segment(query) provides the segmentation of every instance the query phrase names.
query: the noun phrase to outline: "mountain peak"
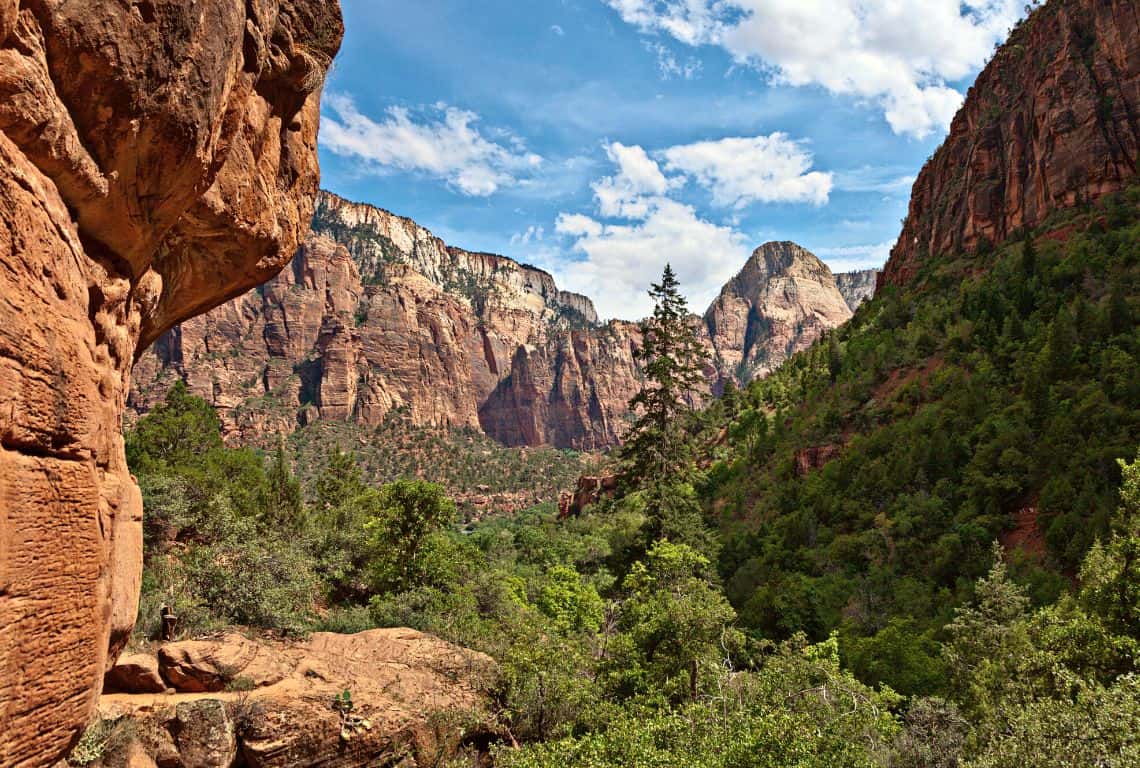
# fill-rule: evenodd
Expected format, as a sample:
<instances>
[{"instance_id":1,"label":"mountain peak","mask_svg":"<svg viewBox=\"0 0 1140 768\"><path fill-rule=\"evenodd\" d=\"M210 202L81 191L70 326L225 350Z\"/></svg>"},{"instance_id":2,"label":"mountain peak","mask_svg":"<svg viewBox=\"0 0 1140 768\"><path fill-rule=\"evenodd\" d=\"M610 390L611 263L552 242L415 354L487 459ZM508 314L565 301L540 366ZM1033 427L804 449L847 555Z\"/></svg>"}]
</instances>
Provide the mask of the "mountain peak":
<instances>
[{"instance_id":1,"label":"mountain peak","mask_svg":"<svg viewBox=\"0 0 1140 768\"><path fill-rule=\"evenodd\" d=\"M841 294L835 277L827 266L811 252L794 242L778 241L764 244L755 250L740 272L723 289L704 316L717 358L717 365L723 377L746 381L769 373L790 356L809 347L825 332L846 322L853 315L847 299Z\"/></svg>"}]
</instances>

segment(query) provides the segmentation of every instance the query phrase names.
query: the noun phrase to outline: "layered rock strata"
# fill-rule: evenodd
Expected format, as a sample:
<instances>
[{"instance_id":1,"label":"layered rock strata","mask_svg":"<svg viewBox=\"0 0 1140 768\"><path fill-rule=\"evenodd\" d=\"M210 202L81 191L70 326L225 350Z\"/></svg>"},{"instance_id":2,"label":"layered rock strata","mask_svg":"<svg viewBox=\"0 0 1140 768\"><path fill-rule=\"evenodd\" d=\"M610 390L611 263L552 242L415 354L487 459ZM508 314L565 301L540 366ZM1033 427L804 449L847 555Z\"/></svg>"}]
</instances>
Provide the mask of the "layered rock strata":
<instances>
[{"instance_id":1,"label":"layered rock strata","mask_svg":"<svg viewBox=\"0 0 1140 768\"><path fill-rule=\"evenodd\" d=\"M91 716L105 670L127 640L136 612L142 555L141 496L126 467L120 428L130 372L135 356L171 326L249 289L286 263L309 224L318 178L315 144L319 117L319 88L344 31L336 0L259 0L24 2L0 0L0 733L0 765L23 768L56 763L77 739Z\"/></svg>"},{"instance_id":2,"label":"layered rock strata","mask_svg":"<svg viewBox=\"0 0 1140 768\"><path fill-rule=\"evenodd\" d=\"M835 274L836 282L839 291L853 313L865 302L873 298L876 290L878 277L880 270L876 269L870 269Z\"/></svg>"},{"instance_id":3,"label":"layered rock strata","mask_svg":"<svg viewBox=\"0 0 1140 768\"><path fill-rule=\"evenodd\" d=\"M589 298L559 290L549 274L504 257L452 248L410 219L322 192L310 236L288 269L259 289L172 330L137 365L130 405L142 412L152 406L178 377L219 410L232 443L263 443L319 418L377 425L394 410L403 410L415 425L479 429L508 446L549 445L592 451L617 445L629 424L628 402L643 382L635 354L641 343L639 324L617 320L601 324ZM692 319L716 364L707 371L711 390L724 378L751 380L850 317L851 312L825 264L793 244L768 244L754 256L705 317Z\"/></svg>"},{"instance_id":4,"label":"layered rock strata","mask_svg":"<svg viewBox=\"0 0 1140 768\"><path fill-rule=\"evenodd\" d=\"M393 410L405 410L415 425L479 429L509 445L556 445L590 450L614 444L623 430L626 403L641 383L633 356L640 339L634 323L601 324L589 298L559 290L550 275L507 258L450 247L411 220L322 193L311 233L291 266L260 289L172 330L138 364L131 404L143 411L161 397L174 377L184 378L192 391L217 406L233 442L255 442L269 435L289 432L312 419L350 420L376 426Z\"/></svg>"},{"instance_id":5,"label":"layered rock strata","mask_svg":"<svg viewBox=\"0 0 1140 768\"><path fill-rule=\"evenodd\" d=\"M882 276L884 284L905 284L929 258L977 250L984 242L999 243L1020 229L1039 225L1052 212L1094 200L1125 187L1135 179L1140 165L1140 6L1133 0L1051 0L1024 20L977 79L951 126L949 137L924 168L916 181L903 231Z\"/></svg>"}]
</instances>

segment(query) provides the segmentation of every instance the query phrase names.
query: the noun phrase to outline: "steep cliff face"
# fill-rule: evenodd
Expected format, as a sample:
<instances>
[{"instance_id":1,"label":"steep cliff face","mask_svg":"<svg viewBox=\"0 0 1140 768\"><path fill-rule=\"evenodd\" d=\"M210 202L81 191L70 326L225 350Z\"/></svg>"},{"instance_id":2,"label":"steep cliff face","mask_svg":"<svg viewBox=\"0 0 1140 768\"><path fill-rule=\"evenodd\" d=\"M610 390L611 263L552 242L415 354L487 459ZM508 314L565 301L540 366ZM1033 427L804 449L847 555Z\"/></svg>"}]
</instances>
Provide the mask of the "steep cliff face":
<instances>
[{"instance_id":1,"label":"steep cliff face","mask_svg":"<svg viewBox=\"0 0 1140 768\"><path fill-rule=\"evenodd\" d=\"M186 380L192 392L216 405L233 442L259 443L320 418L378 426L392 410L405 409L413 425L479 429L508 446L552 445L586 451L616 446L628 425L628 403L643 383L635 353L641 343L638 325L618 320L602 326L589 298L559 290L549 274L504 257L452 248L410 219L322 192L314 216L313 231L291 266L260 289L170 331L136 366L130 405L144 411L160 399L176 377ZM761 248L704 317L693 320L717 364L708 371L710 389L726 378L749 379L765 373L850 317L851 311L828 268L804 249L784 242ZM853 280L852 297L867 294L867 276Z\"/></svg>"},{"instance_id":2,"label":"steep cliff face","mask_svg":"<svg viewBox=\"0 0 1140 768\"><path fill-rule=\"evenodd\" d=\"M726 285L704 316L722 377L746 381L766 375L795 353L808 348L826 331L839 326L851 317L852 311L838 288L835 277L817 257L793 242L773 242L758 248L738 275Z\"/></svg>"},{"instance_id":3,"label":"steep cliff face","mask_svg":"<svg viewBox=\"0 0 1140 768\"><path fill-rule=\"evenodd\" d=\"M1120 190L1137 175L1140 149L1140 8L1134 0L1051 0L1023 22L977 80L951 127L949 137L918 176L903 231L881 279L888 284L907 283L928 257L975 250L983 241L1000 242L1021 228L1039 225L1049 213Z\"/></svg>"},{"instance_id":4,"label":"steep cliff face","mask_svg":"<svg viewBox=\"0 0 1140 768\"><path fill-rule=\"evenodd\" d=\"M864 303L874 297L880 270L875 269L835 274L837 288L853 313Z\"/></svg>"},{"instance_id":5,"label":"steep cliff face","mask_svg":"<svg viewBox=\"0 0 1140 768\"><path fill-rule=\"evenodd\" d=\"M137 365L131 404L143 410L163 395L174 376L185 378L193 392L216 405L233 440L252 443L271 434L287 433L314 417L377 425L394 409L405 409L415 425L480 428L505 443L593 448L613 444L620 432L620 415L637 385L629 328L621 323L602 329L590 299L558 290L551 275L503 257L452 248L413 221L322 192L310 236L291 266L260 289L170 331Z\"/></svg>"},{"instance_id":6,"label":"steep cliff face","mask_svg":"<svg viewBox=\"0 0 1140 768\"><path fill-rule=\"evenodd\" d=\"M248 289L286 263L308 226L317 182L316 140L320 86L343 32L336 0L149 2L22 3L0 0L0 731L0 765L50 766L60 759L88 722L105 669L126 641L135 617L141 568L141 496L126 467L120 426L134 356L167 328Z\"/></svg>"}]
</instances>

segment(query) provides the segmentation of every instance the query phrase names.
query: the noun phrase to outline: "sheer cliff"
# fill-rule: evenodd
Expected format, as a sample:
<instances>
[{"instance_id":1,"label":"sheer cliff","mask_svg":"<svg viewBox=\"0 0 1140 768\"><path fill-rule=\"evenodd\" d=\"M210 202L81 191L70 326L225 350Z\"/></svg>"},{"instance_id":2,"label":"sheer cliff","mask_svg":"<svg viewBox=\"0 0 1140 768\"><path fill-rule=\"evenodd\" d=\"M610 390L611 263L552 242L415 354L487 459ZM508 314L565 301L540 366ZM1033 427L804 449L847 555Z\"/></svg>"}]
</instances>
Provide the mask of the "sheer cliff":
<instances>
[{"instance_id":1,"label":"sheer cliff","mask_svg":"<svg viewBox=\"0 0 1140 768\"><path fill-rule=\"evenodd\" d=\"M0 732L0 766L54 766L77 739L93 713L103 674L127 640L135 618L142 563L142 498L126 464L120 428L133 359L168 328L249 289L287 263L308 228L318 181L316 146L320 87L344 31L336 0L200 0L196 3L93 1L63 3L0 0Z\"/></svg>"},{"instance_id":2,"label":"sheer cliff","mask_svg":"<svg viewBox=\"0 0 1140 768\"><path fill-rule=\"evenodd\" d=\"M976 81L951 127L949 136L920 173L913 190L909 213L881 280L888 284L904 285L928 260L976 250L981 244L1001 242L1015 232L1041 224L1050 213L1095 200L1124 188L1136 177L1140 155L1140 6L1133 0L1054 0L1035 10L1014 32Z\"/></svg>"}]
</instances>

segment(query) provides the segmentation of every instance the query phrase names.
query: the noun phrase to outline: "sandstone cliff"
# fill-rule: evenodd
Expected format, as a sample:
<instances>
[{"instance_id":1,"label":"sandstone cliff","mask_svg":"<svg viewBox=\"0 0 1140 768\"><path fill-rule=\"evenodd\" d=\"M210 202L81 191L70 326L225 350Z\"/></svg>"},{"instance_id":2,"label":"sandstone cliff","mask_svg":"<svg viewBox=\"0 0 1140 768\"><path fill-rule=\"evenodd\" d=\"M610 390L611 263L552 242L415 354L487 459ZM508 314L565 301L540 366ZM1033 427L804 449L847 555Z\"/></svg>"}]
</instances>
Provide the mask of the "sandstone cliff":
<instances>
[{"instance_id":1,"label":"sandstone cliff","mask_svg":"<svg viewBox=\"0 0 1140 768\"><path fill-rule=\"evenodd\" d=\"M904 228L881 279L887 284L907 282L929 257L975 250L983 241L1000 242L1019 229L1039 225L1049 213L1117 191L1135 178L1140 160L1140 6L1133 0L1051 0L1023 22L978 78L951 127L949 136L917 178Z\"/></svg>"},{"instance_id":2,"label":"sandstone cliff","mask_svg":"<svg viewBox=\"0 0 1140 768\"><path fill-rule=\"evenodd\" d=\"M193 392L217 406L233 442L255 442L319 418L378 425L392 410L405 409L414 425L479 428L507 444L549 444L588 449L614 444L621 430L620 415L638 383L632 352L638 335L630 324L599 325L593 304L584 297L558 290L551 275L503 257L451 248L411 220L322 193L310 235L289 268L261 288L170 331L137 364L131 404L143 410L159 398L176 375L185 379Z\"/></svg>"},{"instance_id":3,"label":"sandstone cliff","mask_svg":"<svg viewBox=\"0 0 1140 768\"><path fill-rule=\"evenodd\" d=\"M628 425L628 403L643 381L634 355L641 342L637 323L617 321L602 325L589 298L558 290L551 275L501 256L452 248L410 219L322 192L310 235L288 269L254 292L171 330L137 363L130 403L141 412L155 403L177 377L218 409L232 443L262 443L320 418L377 426L393 411L402 410L415 425L479 429L508 446L552 445L586 451L616 446ZM693 320L717 364L708 371L710 389L729 376L743 381L762 374L850 317L851 311L828 268L807 251L791 244L771 244L758 251L705 317ZM868 295L866 276L852 280L852 297Z\"/></svg>"},{"instance_id":4,"label":"sandstone cliff","mask_svg":"<svg viewBox=\"0 0 1140 768\"><path fill-rule=\"evenodd\" d=\"M835 274L836 282L840 293L853 313L865 302L873 298L876 290L878 277L880 270L872 269Z\"/></svg>"},{"instance_id":5,"label":"sandstone cliff","mask_svg":"<svg viewBox=\"0 0 1140 768\"><path fill-rule=\"evenodd\" d=\"M744 382L766 375L794 354L811 346L825 331L839 326L851 317L852 311L839 289L834 275L817 257L794 243L774 241L757 249L738 275L726 285L704 316L721 375Z\"/></svg>"},{"instance_id":6,"label":"sandstone cliff","mask_svg":"<svg viewBox=\"0 0 1140 768\"><path fill-rule=\"evenodd\" d=\"M131 365L137 354L172 325L249 289L286 263L309 224L318 175L316 152L320 85L342 37L342 24L336 0L202 0L198 3L91 1L69 3L0 1L0 732L0 766L54 765L78 737L92 713L103 673L127 639L135 616L141 572L141 496L127 470L120 428Z\"/></svg>"}]
</instances>

